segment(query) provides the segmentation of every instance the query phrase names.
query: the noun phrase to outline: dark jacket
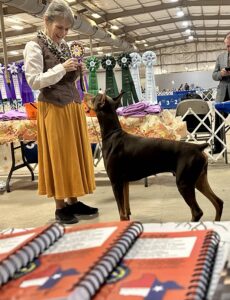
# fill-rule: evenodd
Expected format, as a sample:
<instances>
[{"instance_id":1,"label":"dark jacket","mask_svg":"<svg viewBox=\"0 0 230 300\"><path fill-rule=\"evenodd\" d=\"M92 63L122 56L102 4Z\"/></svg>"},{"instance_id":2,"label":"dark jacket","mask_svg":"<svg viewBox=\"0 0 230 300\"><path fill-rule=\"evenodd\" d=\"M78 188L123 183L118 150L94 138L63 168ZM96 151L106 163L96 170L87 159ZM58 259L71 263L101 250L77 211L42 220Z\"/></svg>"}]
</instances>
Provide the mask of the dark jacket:
<instances>
[{"instance_id":1,"label":"dark jacket","mask_svg":"<svg viewBox=\"0 0 230 300\"><path fill-rule=\"evenodd\" d=\"M227 51L225 52L220 54L217 58L215 68L212 75L213 80L218 81L219 81L219 86L218 84L217 90L216 101L218 102L222 102L225 100L226 92L227 91L228 91L228 95L230 95L230 76L228 76L222 77L220 73L221 69L222 69L228 66L228 53Z\"/></svg>"}]
</instances>

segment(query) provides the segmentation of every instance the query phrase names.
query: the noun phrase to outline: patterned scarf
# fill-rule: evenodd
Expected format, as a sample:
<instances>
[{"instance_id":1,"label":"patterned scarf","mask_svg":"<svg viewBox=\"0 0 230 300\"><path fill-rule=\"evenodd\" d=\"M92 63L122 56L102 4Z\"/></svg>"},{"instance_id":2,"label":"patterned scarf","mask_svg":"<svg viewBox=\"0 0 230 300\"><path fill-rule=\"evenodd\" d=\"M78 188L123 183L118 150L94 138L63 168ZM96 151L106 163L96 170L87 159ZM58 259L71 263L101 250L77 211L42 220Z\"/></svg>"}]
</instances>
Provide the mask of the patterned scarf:
<instances>
[{"instance_id":1,"label":"patterned scarf","mask_svg":"<svg viewBox=\"0 0 230 300\"><path fill-rule=\"evenodd\" d=\"M61 63L65 62L65 61L71 57L71 54L68 46L65 42L61 42L60 47L59 49L52 40L46 35L41 31L38 31L37 36L40 40L41 39L45 46L47 46L50 51L58 58Z\"/></svg>"}]
</instances>

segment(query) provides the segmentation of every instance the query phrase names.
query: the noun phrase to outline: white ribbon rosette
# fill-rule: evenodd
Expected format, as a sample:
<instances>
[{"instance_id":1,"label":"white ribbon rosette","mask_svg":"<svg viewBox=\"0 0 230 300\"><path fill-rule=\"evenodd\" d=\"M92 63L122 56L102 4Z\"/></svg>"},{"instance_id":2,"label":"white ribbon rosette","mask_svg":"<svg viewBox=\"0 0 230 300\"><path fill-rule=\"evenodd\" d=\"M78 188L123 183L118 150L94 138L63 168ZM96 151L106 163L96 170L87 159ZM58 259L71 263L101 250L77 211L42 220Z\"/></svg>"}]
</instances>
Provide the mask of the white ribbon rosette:
<instances>
[{"instance_id":1,"label":"white ribbon rosette","mask_svg":"<svg viewBox=\"0 0 230 300\"><path fill-rule=\"evenodd\" d=\"M145 100L152 103L157 104L157 95L155 82L154 71L154 65L156 64L157 60L155 52L151 51L147 51L143 53L142 57L142 61L145 66L146 73L145 84Z\"/></svg>"},{"instance_id":2,"label":"white ribbon rosette","mask_svg":"<svg viewBox=\"0 0 230 300\"><path fill-rule=\"evenodd\" d=\"M136 52L131 52L133 53L130 53L131 60L130 69L131 75L133 79L134 84L139 101L143 99L141 87L140 77L139 72L139 68L142 62L141 57L141 55Z\"/></svg>"},{"instance_id":3,"label":"white ribbon rosette","mask_svg":"<svg viewBox=\"0 0 230 300\"><path fill-rule=\"evenodd\" d=\"M18 74L18 67L14 61L12 64L8 64L8 68L7 69L10 73L11 74Z\"/></svg>"},{"instance_id":4,"label":"white ribbon rosette","mask_svg":"<svg viewBox=\"0 0 230 300\"><path fill-rule=\"evenodd\" d=\"M0 63L0 75L3 75L4 73L5 68L3 64Z\"/></svg>"}]
</instances>

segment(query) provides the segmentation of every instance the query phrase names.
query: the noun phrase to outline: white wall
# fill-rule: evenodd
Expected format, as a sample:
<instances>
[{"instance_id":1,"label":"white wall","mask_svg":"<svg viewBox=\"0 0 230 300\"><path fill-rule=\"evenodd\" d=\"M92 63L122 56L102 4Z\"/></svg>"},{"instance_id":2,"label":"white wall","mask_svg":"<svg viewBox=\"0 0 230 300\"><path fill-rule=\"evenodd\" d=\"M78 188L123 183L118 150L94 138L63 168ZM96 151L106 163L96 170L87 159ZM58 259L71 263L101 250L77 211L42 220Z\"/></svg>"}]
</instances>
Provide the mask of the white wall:
<instances>
[{"instance_id":1,"label":"white wall","mask_svg":"<svg viewBox=\"0 0 230 300\"><path fill-rule=\"evenodd\" d=\"M178 89L181 84L185 84L186 82L190 85L193 84L200 87L205 89L212 88L216 87L218 84L218 82L213 80L212 77L212 71L208 70L210 71L200 71L188 72L174 73L155 75L156 86L158 87L160 91L164 89L171 89L173 88ZM104 70L100 70L97 75L98 77L98 87L102 89L103 90L105 90L105 72ZM114 72L118 87L118 90L121 90L122 86L121 79L121 70L115 68ZM145 84L145 78L141 78L141 84L144 88ZM171 82L174 81L174 84Z\"/></svg>"},{"instance_id":2,"label":"white wall","mask_svg":"<svg viewBox=\"0 0 230 300\"><path fill-rule=\"evenodd\" d=\"M156 84L159 88L159 90L167 89L171 89L173 88L178 89L181 84L185 84L186 82L190 85L193 84L202 88L206 89L215 87L218 85L218 81L214 81L212 78L212 71L195 71L193 72L185 72L177 73L163 74L157 75L155 76L156 82ZM173 83L174 80L174 85Z\"/></svg>"}]
</instances>

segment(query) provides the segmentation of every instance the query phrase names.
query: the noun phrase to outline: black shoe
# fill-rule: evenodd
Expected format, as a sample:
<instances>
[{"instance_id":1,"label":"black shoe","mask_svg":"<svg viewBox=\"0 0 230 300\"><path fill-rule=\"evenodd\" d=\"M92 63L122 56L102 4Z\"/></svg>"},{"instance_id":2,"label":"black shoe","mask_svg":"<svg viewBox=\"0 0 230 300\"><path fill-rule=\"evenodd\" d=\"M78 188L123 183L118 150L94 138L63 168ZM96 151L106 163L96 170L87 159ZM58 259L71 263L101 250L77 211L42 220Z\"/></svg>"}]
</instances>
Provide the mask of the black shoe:
<instances>
[{"instance_id":1,"label":"black shoe","mask_svg":"<svg viewBox=\"0 0 230 300\"><path fill-rule=\"evenodd\" d=\"M78 223L78 221L77 217L74 216L74 214L68 206L67 206L60 209L56 209L55 213L55 217L56 221L57 221L63 224L71 224Z\"/></svg>"},{"instance_id":2,"label":"black shoe","mask_svg":"<svg viewBox=\"0 0 230 300\"><path fill-rule=\"evenodd\" d=\"M79 201L75 202L77 203L72 204L68 204L69 209L70 209L73 214L79 216L83 215L84 216L88 216L98 214L98 208L88 206L83 203Z\"/></svg>"}]
</instances>

